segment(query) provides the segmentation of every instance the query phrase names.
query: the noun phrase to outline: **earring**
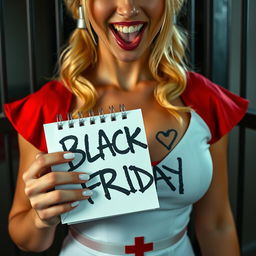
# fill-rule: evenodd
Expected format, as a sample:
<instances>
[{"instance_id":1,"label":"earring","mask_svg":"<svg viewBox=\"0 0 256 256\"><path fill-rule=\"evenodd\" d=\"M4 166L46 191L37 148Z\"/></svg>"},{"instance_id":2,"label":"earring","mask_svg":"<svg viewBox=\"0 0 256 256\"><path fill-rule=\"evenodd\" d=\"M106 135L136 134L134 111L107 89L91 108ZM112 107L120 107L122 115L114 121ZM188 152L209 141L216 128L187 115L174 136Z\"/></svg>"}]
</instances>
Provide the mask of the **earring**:
<instances>
[{"instance_id":1,"label":"earring","mask_svg":"<svg viewBox=\"0 0 256 256\"><path fill-rule=\"evenodd\" d=\"M173 25L177 25L177 16L175 14L173 17Z\"/></svg>"},{"instance_id":2,"label":"earring","mask_svg":"<svg viewBox=\"0 0 256 256\"><path fill-rule=\"evenodd\" d=\"M85 20L83 8L82 6L79 6L79 19L77 21L77 28L80 29L86 29L86 25Z\"/></svg>"}]
</instances>

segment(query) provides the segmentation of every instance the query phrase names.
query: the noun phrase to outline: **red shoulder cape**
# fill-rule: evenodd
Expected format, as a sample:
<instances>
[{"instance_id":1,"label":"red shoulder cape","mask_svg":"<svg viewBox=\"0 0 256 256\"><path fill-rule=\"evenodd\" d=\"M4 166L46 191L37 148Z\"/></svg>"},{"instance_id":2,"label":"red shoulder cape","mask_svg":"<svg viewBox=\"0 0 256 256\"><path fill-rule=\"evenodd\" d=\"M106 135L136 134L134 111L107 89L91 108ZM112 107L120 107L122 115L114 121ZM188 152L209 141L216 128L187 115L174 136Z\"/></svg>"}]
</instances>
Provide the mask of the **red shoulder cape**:
<instances>
[{"instance_id":1,"label":"red shoulder cape","mask_svg":"<svg viewBox=\"0 0 256 256\"><path fill-rule=\"evenodd\" d=\"M5 104L4 108L5 114L19 134L41 151L47 152L43 126L44 123L56 122L56 114L60 114L65 118L70 110L72 102L72 93L61 83L57 81L51 81L46 84L38 91L24 98L8 104ZM209 143L211 144L215 142L232 129L243 117L248 107L248 101L213 83L204 77L194 72L188 72L188 81L186 89L181 97L185 104L195 110L207 124L211 132L212 137Z\"/></svg>"},{"instance_id":2,"label":"red shoulder cape","mask_svg":"<svg viewBox=\"0 0 256 256\"><path fill-rule=\"evenodd\" d=\"M182 99L186 105L192 107L202 118L206 123L210 130L212 137L208 144L212 144L220 139L224 135L230 131L244 116L248 108L249 101L236 95L222 87L215 84L203 76L197 73L192 72L188 72L187 86L185 91L182 95Z\"/></svg>"},{"instance_id":3,"label":"red shoulder cape","mask_svg":"<svg viewBox=\"0 0 256 256\"><path fill-rule=\"evenodd\" d=\"M59 112L65 119L70 108L72 101L72 93L61 83L57 81L50 81L44 85L41 89L34 93L29 95L24 98L8 104L4 104L4 109L6 116L10 121L17 132L33 145L40 150L47 153L47 150L43 126L44 123L50 123L56 121L56 116Z\"/></svg>"}]
</instances>

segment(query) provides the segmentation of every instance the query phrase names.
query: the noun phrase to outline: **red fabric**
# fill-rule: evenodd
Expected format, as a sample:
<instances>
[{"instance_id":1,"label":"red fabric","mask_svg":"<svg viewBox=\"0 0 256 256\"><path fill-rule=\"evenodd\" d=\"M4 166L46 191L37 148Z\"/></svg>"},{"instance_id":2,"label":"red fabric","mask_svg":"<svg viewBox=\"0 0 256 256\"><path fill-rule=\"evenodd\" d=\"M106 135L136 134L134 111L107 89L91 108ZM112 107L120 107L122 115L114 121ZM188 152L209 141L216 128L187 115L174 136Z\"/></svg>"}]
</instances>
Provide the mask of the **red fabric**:
<instances>
[{"instance_id":1,"label":"red fabric","mask_svg":"<svg viewBox=\"0 0 256 256\"><path fill-rule=\"evenodd\" d=\"M9 104L5 104L4 108L5 114L19 134L41 151L47 152L46 143L43 128L43 123L50 123L56 121L56 116L59 112L64 118L66 117L71 105L72 96L71 92L58 81L51 81L46 84L38 91L24 98Z\"/></svg>"},{"instance_id":2,"label":"red fabric","mask_svg":"<svg viewBox=\"0 0 256 256\"><path fill-rule=\"evenodd\" d=\"M7 117L19 134L41 151L47 152L45 138L42 124L56 121L56 116L59 112L65 120L70 109L72 101L72 93L61 83L57 81L51 81L44 85L39 91L13 103L5 104L4 109ZM248 101L216 85L204 77L196 73L188 72L188 82L186 90L182 95L182 99L186 105L190 106L201 116L208 126L212 135L211 144L215 142L234 127L239 122L246 112L248 105Z\"/></svg>"},{"instance_id":3,"label":"red fabric","mask_svg":"<svg viewBox=\"0 0 256 256\"><path fill-rule=\"evenodd\" d=\"M125 253L128 254L134 254L136 256L144 256L145 251L146 252L153 251L153 243L149 243L145 244L144 241L144 237L135 237L135 245L131 245L125 246Z\"/></svg>"},{"instance_id":4,"label":"red fabric","mask_svg":"<svg viewBox=\"0 0 256 256\"><path fill-rule=\"evenodd\" d=\"M245 114L247 110L248 106L248 100L244 99L217 85L212 82L203 76L199 74L192 72L188 72L188 82L187 87L185 91L182 95L182 99L187 106L190 106L199 114L209 127L212 137L209 143L212 144L219 140L223 136L231 130L242 118Z\"/></svg>"},{"instance_id":5,"label":"red fabric","mask_svg":"<svg viewBox=\"0 0 256 256\"><path fill-rule=\"evenodd\" d=\"M151 162L151 165L154 166L158 165L161 161L155 161Z\"/></svg>"}]
</instances>

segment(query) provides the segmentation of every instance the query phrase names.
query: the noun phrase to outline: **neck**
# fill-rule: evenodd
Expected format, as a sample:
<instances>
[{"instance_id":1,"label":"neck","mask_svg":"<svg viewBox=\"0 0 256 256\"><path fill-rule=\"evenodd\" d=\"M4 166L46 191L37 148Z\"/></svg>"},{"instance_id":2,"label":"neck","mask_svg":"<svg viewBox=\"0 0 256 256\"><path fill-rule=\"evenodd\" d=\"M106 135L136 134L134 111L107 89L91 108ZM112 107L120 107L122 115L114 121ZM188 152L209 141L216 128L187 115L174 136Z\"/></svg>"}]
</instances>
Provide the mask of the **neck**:
<instances>
[{"instance_id":1,"label":"neck","mask_svg":"<svg viewBox=\"0 0 256 256\"><path fill-rule=\"evenodd\" d=\"M135 61L121 61L115 58L115 56L102 45L100 44L98 48L98 61L96 66L93 72L93 77L96 78L96 83L100 85L100 84L105 85L113 85L120 88L127 90L133 90L140 82L149 80L153 81L153 78L148 67L148 53L146 53Z\"/></svg>"}]
</instances>

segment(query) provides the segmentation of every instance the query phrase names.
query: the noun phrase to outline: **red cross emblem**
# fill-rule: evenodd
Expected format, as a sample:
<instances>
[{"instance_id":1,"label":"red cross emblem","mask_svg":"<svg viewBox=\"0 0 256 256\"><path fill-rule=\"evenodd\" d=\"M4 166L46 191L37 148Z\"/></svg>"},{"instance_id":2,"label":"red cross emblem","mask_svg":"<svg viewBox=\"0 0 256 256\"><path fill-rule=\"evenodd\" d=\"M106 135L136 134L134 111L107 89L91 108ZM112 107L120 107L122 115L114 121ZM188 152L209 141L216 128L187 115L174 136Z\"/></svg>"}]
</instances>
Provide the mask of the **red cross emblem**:
<instances>
[{"instance_id":1,"label":"red cross emblem","mask_svg":"<svg viewBox=\"0 0 256 256\"><path fill-rule=\"evenodd\" d=\"M149 243L145 244L144 241L144 237L135 237L135 245L131 245L125 246L125 253L128 254L135 254L135 256L144 256L145 251L146 252L153 251L153 243Z\"/></svg>"}]
</instances>

